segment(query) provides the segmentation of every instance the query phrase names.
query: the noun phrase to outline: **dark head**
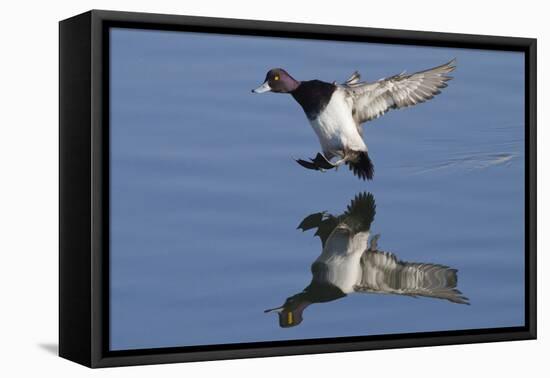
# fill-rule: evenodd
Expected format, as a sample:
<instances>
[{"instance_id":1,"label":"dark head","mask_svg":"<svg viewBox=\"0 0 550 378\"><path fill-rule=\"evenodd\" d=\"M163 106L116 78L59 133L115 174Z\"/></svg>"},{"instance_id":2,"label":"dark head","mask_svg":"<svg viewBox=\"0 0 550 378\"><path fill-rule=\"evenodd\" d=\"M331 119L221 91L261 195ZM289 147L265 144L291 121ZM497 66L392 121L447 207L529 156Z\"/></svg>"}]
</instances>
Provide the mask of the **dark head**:
<instances>
[{"instance_id":1,"label":"dark head","mask_svg":"<svg viewBox=\"0 0 550 378\"><path fill-rule=\"evenodd\" d=\"M308 307L312 302L308 301L305 297L304 293L300 293L288 298L285 302L284 305L276 308L270 309L264 311L265 313L276 312L278 313L280 327L285 328L297 326L301 323L303 319L302 314L306 307Z\"/></svg>"},{"instance_id":2,"label":"dark head","mask_svg":"<svg viewBox=\"0 0 550 378\"><path fill-rule=\"evenodd\" d=\"M280 68L274 68L269 71L266 76L265 80L263 84L257 88L252 90L253 93L264 93L269 91L279 93L288 93L294 91L298 87L300 83L289 75L286 71Z\"/></svg>"}]
</instances>

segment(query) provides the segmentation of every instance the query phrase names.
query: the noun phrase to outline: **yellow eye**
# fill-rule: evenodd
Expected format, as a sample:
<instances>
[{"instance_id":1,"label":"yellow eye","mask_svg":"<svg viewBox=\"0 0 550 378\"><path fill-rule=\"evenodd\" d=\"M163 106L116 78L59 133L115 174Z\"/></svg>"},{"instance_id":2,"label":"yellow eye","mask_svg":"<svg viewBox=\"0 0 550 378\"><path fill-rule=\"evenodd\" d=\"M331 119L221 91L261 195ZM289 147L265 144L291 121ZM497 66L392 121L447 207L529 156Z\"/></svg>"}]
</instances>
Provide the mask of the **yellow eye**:
<instances>
[{"instance_id":1,"label":"yellow eye","mask_svg":"<svg viewBox=\"0 0 550 378\"><path fill-rule=\"evenodd\" d=\"M281 78L277 75L277 76L274 77L274 80L277 81Z\"/></svg>"}]
</instances>

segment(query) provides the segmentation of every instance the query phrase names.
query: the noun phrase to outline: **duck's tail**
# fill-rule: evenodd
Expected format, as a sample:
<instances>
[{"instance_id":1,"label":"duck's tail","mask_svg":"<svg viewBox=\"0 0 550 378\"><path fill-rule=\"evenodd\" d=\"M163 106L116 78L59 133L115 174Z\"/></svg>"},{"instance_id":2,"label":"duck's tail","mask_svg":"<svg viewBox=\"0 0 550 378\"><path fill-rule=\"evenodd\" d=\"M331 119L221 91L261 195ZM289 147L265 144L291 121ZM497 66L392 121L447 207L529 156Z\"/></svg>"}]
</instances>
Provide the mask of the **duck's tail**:
<instances>
[{"instance_id":1,"label":"duck's tail","mask_svg":"<svg viewBox=\"0 0 550 378\"><path fill-rule=\"evenodd\" d=\"M346 162L353 174L363 180L372 180L374 175L374 166L369 156L367 151L350 151L347 155Z\"/></svg>"}]
</instances>

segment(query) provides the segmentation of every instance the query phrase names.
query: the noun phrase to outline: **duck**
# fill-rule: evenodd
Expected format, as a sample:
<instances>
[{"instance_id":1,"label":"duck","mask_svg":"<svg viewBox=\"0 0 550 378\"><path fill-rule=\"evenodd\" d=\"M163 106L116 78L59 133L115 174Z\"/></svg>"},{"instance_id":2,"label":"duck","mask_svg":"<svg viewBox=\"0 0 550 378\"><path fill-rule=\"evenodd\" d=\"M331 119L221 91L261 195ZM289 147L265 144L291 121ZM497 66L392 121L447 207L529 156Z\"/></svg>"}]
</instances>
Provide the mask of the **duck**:
<instances>
[{"instance_id":1,"label":"duck","mask_svg":"<svg viewBox=\"0 0 550 378\"><path fill-rule=\"evenodd\" d=\"M325 212L315 213L304 218L297 228L304 232L316 228L315 236L321 239L321 253L311 265L312 280L301 292L287 298L283 305L265 310L265 313L277 312L281 328L293 327L302 323L304 310L312 304L331 302L354 293L371 294L389 294L413 297L426 297L445 300L459 304L469 304L469 300L457 289L457 270L442 264L409 262L400 260L394 253L378 249L379 233L370 238L370 229L375 216L376 208L372 193L364 192L355 196L343 214L334 216Z\"/></svg>"},{"instance_id":2,"label":"duck","mask_svg":"<svg viewBox=\"0 0 550 378\"><path fill-rule=\"evenodd\" d=\"M363 138L363 124L378 118L390 110L408 107L422 103L441 93L441 89L447 87L447 82L453 78L447 75L456 68L456 58L445 64L411 74L402 73L372 82L362 81L360 73L356 70L344 83L328 82L318 80L298 81L282 68L273 68L267 72L264 82L251 92L258 94L270 92L290 94L302 108L310 124L319 139L322 152L310 160L297 159L296 162L306 169L324 171L336 168L343 164L347 165L354 175L363 180L372 180L374 175L374 166L370 157L367 146Z\"/></svg>"}]
</instances>

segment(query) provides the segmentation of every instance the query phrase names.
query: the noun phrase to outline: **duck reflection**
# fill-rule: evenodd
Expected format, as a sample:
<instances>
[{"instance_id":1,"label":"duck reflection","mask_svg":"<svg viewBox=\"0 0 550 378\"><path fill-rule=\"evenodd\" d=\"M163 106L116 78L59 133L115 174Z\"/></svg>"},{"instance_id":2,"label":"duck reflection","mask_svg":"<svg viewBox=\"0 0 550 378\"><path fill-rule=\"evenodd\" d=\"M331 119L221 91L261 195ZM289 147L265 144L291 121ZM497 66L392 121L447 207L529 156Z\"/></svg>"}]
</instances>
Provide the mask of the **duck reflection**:
<instances>
[{"instance_id":1,"label":"duck reflection","mask_svg":"<svg viewBox=\"0 0 550 378\"><path fill-rule=\"evenodd\" d=\"M311 283L301 292L289 297L282 306L264 311L278 313L280 326L285 328L299 325L303 319L303 312L310 304L334 301L351 293L371 293L404 295L414 297L428 297L442 299L461 304L469 304L468 300L457 288L457 270L443 265L428 263L401 262L393 253L378 250L379 235L374 236L369 240L370 228L375 216L375 202L372 193L361 193L354 198L343 214L336 216L323 212L312 214L303 219L298 228L304 231L315 229L315 235L321 237L322 253L311 265L312 278Z\"/></svg>"}]
</instances>

